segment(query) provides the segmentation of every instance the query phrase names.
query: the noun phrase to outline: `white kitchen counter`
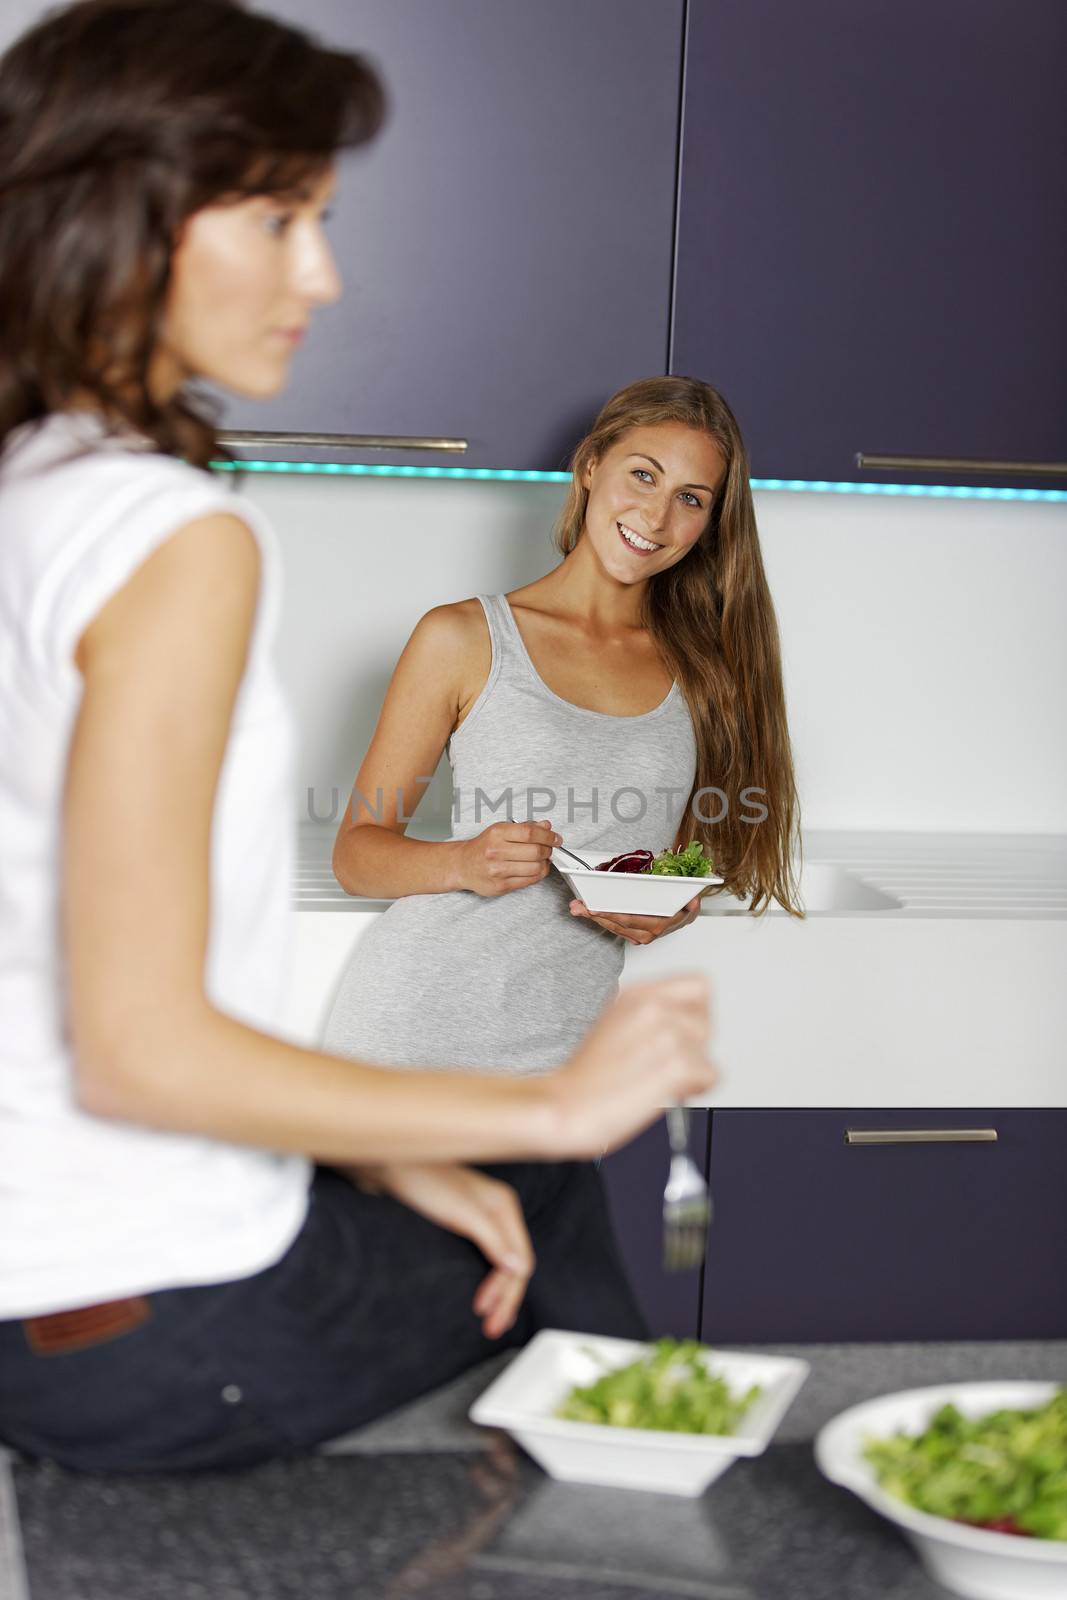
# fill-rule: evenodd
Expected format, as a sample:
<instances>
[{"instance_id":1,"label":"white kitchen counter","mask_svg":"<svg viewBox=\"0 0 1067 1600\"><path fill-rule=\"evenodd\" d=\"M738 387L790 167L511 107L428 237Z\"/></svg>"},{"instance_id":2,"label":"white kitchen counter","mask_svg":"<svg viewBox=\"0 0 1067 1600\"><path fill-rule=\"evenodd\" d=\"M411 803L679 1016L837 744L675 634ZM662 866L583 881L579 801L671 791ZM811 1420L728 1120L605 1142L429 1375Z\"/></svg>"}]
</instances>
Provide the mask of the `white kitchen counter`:
<instances>
[{"instance_id":1,"label":"white kitchen counter","mask_svg":"<svg viewBox=\"0 0 1067 1600\"><path fill-rule=\"evenodd\" d=\"M1067 836L899 834L856 831L805 834L809 915L801 922L775 907L758 919L730 900L706 901L696 925L646 948L628 947L623 982L694 967L708 972L713 982L716 1057L723 1081L707 1103L719 1108L780 1106L931 1107L1067 1105ZM296 900L299 930L294 988L286 1032L313 1043L333 989L369 919L390 902L345 896L329 869L334 828L305 823L301 828Z\"/></svg>"}]
</instances>

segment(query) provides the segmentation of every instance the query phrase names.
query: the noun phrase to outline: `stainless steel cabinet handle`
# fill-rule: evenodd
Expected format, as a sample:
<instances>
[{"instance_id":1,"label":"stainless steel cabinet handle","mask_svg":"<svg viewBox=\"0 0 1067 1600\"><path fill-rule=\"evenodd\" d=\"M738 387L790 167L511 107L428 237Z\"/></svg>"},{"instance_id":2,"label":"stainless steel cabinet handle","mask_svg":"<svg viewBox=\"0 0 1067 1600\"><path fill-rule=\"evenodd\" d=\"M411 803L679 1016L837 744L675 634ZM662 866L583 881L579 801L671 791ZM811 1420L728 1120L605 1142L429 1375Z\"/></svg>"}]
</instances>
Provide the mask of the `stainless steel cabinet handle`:
<instances>
[{"instance_id":1,"label":"stainless steel cabinet handle","mask_svg":"<svg viewBox=\"0 0 1067 1600\"><path fill-rule=\"evenodd\" d=\"M887 471L941 471L966 472L979 474L996 473L1067 476L1067 463L1044 463L974 459L913 456L878 455L859 452L855 457L857 468Z\"/></svg>"},{"instance_id":2,"label":"stainless steel cabinet handle","mask_svg":"<svg viewBox=\"0 0 1067 1600\"><path fill-rule=\"evenodd\" d=\"M431 450L461 453L467 451L469 442L465 439L432 437L301 433L289 433L265 431L224 432L218 436L222 443L237 448L250 448L285 445L289 446L363 450L376 449L392 451L409 450Z\"/></svg>"},{"instance_id":3,"label":"stainless steel cabinet handle","mask_svg":"<svg viewBox=\"0 0 1067 1600\"><path fill-rule=\"evenodd\" d=\"M868 1129L847 1129L845 1135L845 1143L852 1145L873 1145L939 1143L974 1143L997 1142L998 1134L995 1128L947 1128L943 1129L910 1129L890 1130Z\"/></svg>"}]
</instances>

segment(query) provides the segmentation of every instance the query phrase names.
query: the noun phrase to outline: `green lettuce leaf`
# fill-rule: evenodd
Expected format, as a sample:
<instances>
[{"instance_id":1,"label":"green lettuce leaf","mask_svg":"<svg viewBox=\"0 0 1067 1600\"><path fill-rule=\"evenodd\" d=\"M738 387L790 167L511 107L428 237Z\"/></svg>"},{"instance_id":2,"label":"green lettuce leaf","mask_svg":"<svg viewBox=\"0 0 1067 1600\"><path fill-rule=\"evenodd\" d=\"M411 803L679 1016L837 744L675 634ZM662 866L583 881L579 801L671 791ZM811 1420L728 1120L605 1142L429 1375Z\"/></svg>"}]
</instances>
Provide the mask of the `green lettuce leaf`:
<instances>
[{"instance_id":1,"label":"green lettuce leaf","mask_svg":"<svg viewBox=\"0 0 1067 1600\"><path fill-rule=\"evenodd\" d=\"M702 842L695 839L680 852L676 853L666 850L655 857L649 869L652 874L691 877L714 876L714 862L705 854Z\"/></svg>"}]
</instances>

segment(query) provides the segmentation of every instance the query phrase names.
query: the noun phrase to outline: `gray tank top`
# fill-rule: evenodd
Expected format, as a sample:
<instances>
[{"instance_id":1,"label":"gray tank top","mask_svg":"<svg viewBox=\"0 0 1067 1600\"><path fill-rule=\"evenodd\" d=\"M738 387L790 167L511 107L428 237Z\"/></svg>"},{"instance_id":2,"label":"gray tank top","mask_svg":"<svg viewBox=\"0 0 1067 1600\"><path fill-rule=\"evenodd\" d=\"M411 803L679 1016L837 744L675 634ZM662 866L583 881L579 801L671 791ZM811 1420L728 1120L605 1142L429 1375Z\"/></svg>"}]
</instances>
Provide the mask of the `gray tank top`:
<instances>
[{"instance_id":1,"label":"gray tank top","mask_svg":"<svg viewBox=\"0 0 1067 1600\"><path fill-rule=\"evenodd\" d=\"M395 1066L529 1072L557 1067L574 1049L616 989L624 958L624 940L569 912L571 892L555 870L539 882L493 899L465 891L398 898L360 940L335 996L322 1041L329 1051ZM491 632L492 662L486 685L448 745L453 787L452 838L470 838L504 818L551 821L570 849L618 852L632 848L664 849L671 844L695 775L696 747L688 706L677 682L658 706L641 716L617 716L576 706L553 693L534 668L504 595L479 596Z\"/></svg>"}]
</instances>

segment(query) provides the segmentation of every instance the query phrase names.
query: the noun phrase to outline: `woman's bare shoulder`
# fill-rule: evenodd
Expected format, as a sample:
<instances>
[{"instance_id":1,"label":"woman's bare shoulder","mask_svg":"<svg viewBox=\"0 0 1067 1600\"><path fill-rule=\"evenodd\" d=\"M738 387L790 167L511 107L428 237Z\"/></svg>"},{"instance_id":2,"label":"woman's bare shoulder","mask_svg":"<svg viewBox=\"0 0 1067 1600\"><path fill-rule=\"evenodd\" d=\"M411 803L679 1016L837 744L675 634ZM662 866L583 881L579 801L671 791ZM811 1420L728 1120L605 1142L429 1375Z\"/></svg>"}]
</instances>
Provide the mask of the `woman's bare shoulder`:
<instances>
[{"instance_id":1,"label":"woman's bare shoulder","mask_svg":"<svg viewBox=\"0 0 1067 1600\"><path fill-rule=\"evenodd\" d=\"M492 648L484 611L479 599L473 597L433 607L420 620L412 639L419 641L420 653L429 665L430 659L447 678L453 690L458 723L480 693L488 677L492 660Z\"/></svg>"},{"instance_id":2,"label":"woman's bare shoulder","mask_svg":"<svg viewBox=\"0 0 1067 1600\"><path fill-rule=\"evenodd\" d=\"M484 611L476 597L435 606L421 617L412 636L421 647L454 661L461 660L477 649L483 638L488 647L488 634Z\"/></svg>"}]
</instances>

